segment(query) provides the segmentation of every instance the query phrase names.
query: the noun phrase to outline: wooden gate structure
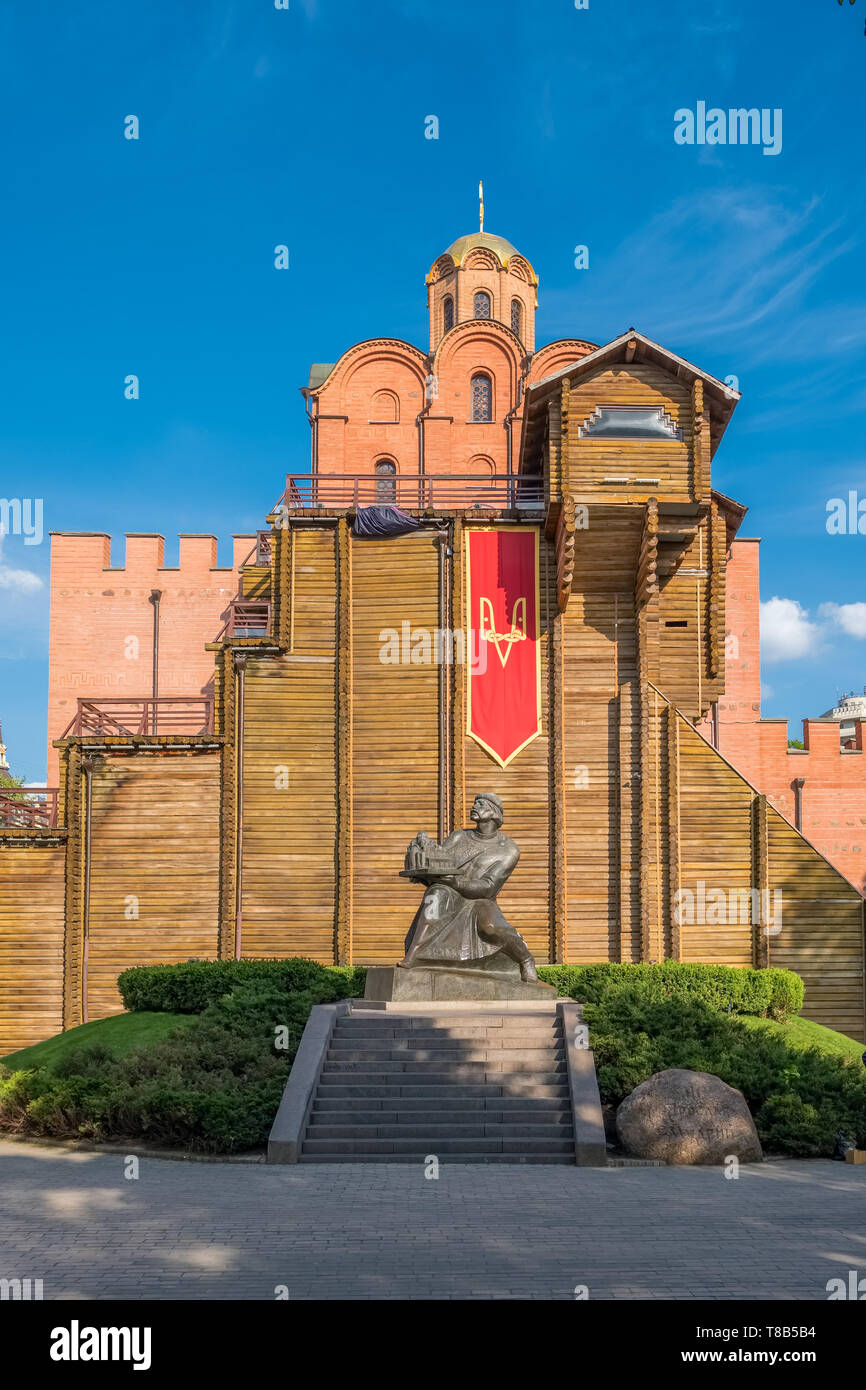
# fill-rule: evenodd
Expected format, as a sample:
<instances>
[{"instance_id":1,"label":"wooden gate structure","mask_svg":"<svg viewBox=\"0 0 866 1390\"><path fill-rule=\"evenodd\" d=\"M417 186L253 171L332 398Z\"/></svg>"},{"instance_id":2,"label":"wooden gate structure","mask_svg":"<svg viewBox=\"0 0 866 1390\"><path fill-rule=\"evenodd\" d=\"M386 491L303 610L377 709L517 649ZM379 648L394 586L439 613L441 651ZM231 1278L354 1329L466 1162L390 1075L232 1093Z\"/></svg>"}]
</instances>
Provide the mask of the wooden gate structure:
<instances>
[{"instance_id":1,"label":"wooden gate structure","mask_svg":"<svg viewBox=\"0 0 866 1390\"><path fill-rule=\"evenodd\" d=\"M863 897L714 748L696 727L724 690L725 555L746 510L711 487L711 460L737 398L726 386L633 331L526 389L517 471L477 485L417 476L389 481L388 498L420 522L410 534L372 539L352 534L361 497L355 480L315 473L291 479L242 578L236 619L210 647L215 666L213 705L160 725L156 708L142 721L80 721L60 740L61 774L56 822L0 827L0 1053L121 1007L114 980L126 965L197 958L307 955L325 963L389 963L399 958L418 892L398 876L407 839L422 827L438 838L463 823L477 791L497 792L522 858L500 901L540 962L689 960L791 967L805 977L807 1017L865 1039ZM465 534L491 526L538 529L541 733L503 767L467 733Z\"/></svg>"}]
</instances>

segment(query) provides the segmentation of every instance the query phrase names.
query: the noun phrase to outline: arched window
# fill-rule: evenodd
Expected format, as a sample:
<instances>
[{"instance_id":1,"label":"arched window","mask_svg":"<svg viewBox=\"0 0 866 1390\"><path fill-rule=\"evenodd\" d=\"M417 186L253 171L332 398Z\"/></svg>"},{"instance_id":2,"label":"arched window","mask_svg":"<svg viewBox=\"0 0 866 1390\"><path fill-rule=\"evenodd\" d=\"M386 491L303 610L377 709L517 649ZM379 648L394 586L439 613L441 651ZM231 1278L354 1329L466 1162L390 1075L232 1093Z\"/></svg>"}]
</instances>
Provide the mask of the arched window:
<instances>
[{"instance_id":1,"label":"arched window","mask_svg":"<svg viewBox=\"0 0 866 1390\"><path fill-rule=\"evenodd\" d=\"M445 334L454 327L454 301L452 296L448 295L444 298L443 305L443 327Z\"/></svg>"},{"instance_id":2,"label":"arched window","mask_svg":"<svg viewBox=\"0 0 866 1390\"><path fill-rule=\"evenodd\" d=\"M396 464L390 460L380 460L375 464L376 484L376 503L381 504L389 504L394 502L396 497Z\"/></svg>"},{"instance_id":3,"label":"arched window","mask_svg":"<svg viewBox=\"0 0 866 1390\"><path fill-rule=\"evenodd\" d=\"M471 380L471 421L476 422L488 422L493 420L493 406L492 383L490 376L480 373L473 376Z\"/></svg>"},{"instance_id":4,"label":"arched window","mask_svg":"<svg viewBox=\"0 0 866 1390\"><path fill-rule=\"evenodd\" d=\"M511 328L513 332L518 338L522 340L522 304L519 298L513 298L511 302Z\"/></svg>"},{"instance_id":5,"label":"arched window","mask_svg":"<svg viewBox=\"0 0 866 1390\"><path fill-rule=\"evenodd\" d=\"M484 291L477 291L474 296L474 319L491 319L491 299L489 294Z\"/></svg>"},{"instance_id":6,"label":"arched window","mask_svg":"<svg viewBox=\"0 0 866 1390\"><path fill-rule=\"evenodd\" d=\"M371 422L399 422L399 397L392 391L384 389L374 392L371 403Z\"/></svg>"}]
</instances>

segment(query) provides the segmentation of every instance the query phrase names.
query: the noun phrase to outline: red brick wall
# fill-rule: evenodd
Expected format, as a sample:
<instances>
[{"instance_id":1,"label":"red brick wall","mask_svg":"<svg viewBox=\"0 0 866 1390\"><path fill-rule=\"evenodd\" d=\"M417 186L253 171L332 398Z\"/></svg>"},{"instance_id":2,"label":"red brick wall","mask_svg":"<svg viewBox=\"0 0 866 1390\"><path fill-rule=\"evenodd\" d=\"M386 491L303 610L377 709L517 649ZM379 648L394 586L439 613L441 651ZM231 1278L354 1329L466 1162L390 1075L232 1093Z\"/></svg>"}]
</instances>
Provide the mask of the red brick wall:
<instances>
[{"instance_id":1,"label":"red brick wall","mask_svg":"<svg viewBox=\"0 0 866 1390\"><path fill-rule=\"evenodd\" d=\"M159 694L189 697L204 692L213 675L213 657L204 647L220 630L228 603L238 590L237 568L252 547L254 536L237 536L234 542L234 567L216 566L216 538L208 535L181 535L178 567L165 567L163 536L127 534L125 566L110 567L110 538L103 534L52 533L51 548L48 731L48 785L57 785L58 753L51 745L75 714L77 698L149 696L152 692L153 607L148 601L151 589L160 589Z\"/></svg>"},{"instance_id":2,"label":"red brick wall","mask_svg":"<svg viewBox=\"0 0 866 1390\"><path fill-rule=\"evenodd\" d=\"M863 721L858 721L857 750L841 750L838 724L811 719L803 720L804 751L787 749L788 725L785 719L761 719L759 601L759 541L746 538L733 543L726 579L726 691L719 703L719 750L794 825L796 820L794 780L803 778L801 832L841 872L866 894L866 754L863 750Z\"/></svg>"},{"instance_id":3,"label":"red brick wall","mask_svg":"<svg viewBox=\"0 0 866 1390\"><path fill-rule=\"evenodd\" d=\"M419 413L429 404L424 417L424 468L426 473L483 475L508 471L508 434L504 422L517 401L524 357L516 340L500 323L470 320L459 325L437 349L432 368L438 394L428 403L424 390L429 368L421 351L411 345L385 339L357 345L344 354L323 386L315 393L318 439L318 469L321 474L373 474L377 460L392 459L400 476L419 472ZM541 348L532 361L528 381L534 381L589 353L593 346L581 340L563 340ZM476 372L489 374L493 385L493 420L487 424L471 420L471 381ZM398 421L382 421L381 392L391 392L398 400ZM519 451L522 408L512 416L512 466L516 467ZM338 501L347 505L352 497L339 493ZM371 491L360 499L369 503L373 498Z\"/></svg>"}]
</instances>

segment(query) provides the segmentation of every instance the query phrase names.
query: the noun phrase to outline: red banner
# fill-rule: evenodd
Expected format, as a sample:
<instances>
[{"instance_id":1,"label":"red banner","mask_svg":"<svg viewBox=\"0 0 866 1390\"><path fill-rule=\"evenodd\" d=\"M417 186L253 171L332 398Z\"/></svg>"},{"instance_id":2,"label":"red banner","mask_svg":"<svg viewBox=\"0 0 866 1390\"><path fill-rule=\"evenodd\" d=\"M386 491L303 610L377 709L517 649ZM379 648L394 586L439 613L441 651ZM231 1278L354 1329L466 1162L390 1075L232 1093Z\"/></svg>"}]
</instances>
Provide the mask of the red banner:
<instances>
[{"instance_id":1,"label":"red banner","mask_svg":"<svg viewBox=\"0 0 866 1390\"><path fill-rule=\"evenodd\" d=\"M532 527L494 526L466 529L467 651L467 731L503 768L541 732L541 683L539 629L539 529Z\"/></svg>"}]
</instances>

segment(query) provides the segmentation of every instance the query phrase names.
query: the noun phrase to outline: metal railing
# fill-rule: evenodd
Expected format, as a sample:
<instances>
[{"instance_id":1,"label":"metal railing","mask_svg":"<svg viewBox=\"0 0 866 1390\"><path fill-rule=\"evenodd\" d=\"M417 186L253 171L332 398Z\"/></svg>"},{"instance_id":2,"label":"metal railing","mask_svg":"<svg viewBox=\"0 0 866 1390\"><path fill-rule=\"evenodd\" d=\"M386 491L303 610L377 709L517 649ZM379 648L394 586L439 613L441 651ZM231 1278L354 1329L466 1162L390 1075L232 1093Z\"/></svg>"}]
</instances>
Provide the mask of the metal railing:
<instances>
[{"instance_id":1,"label":"metal railing","mask_svg":"<svg viewBox=\"0 0 866 1390\"><path fill-rule=\"evenodd\" d=\"M57 827L58 801L58 788L24 788L2 787L0 791L0 827L53 828Z\"/></svg>"},{"instance_id":2,"label":"metal railing","mask_svg":"<svg viewBox=\"0 0 866 1390\"><path fill-rule=\"evenodd\" d=\"M322 474L287 474L285 491L278 506L291 512L321 509L350 510L373 505L394 505L406 510L425 510L434 508L467 511L486 508L498 510L542 510L545 503L544 482L540 477L469 474L439 474L419 473L382 476L370 472L362 474Z\"/></svg>"},{"instance_id":3,"label":"metal railing","mask_svg":"<svg viewBox=\"0 0 866 1390\"><path fill-rule=\"evenodd\" d=\"M234 600L230 606L229 615L225 630L226 637L247 637L268 636L270 631L270 602L265 600Z\"/></svg>"},{"instance_id":4,"label":"metal railing","mask_svg":"<svg viewBox=\"0 0 866 1390\"><path fill-rule=\"evenodd\" d=\"M201 696L189 697L163 697L78 699L76 714L61 736L129 736L185 734L212 734L214 727L214 707L212 698Z\"/></svg>"}]
</instances>

